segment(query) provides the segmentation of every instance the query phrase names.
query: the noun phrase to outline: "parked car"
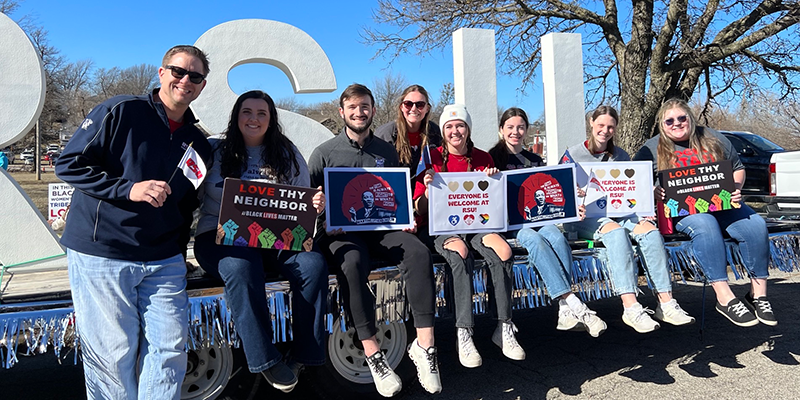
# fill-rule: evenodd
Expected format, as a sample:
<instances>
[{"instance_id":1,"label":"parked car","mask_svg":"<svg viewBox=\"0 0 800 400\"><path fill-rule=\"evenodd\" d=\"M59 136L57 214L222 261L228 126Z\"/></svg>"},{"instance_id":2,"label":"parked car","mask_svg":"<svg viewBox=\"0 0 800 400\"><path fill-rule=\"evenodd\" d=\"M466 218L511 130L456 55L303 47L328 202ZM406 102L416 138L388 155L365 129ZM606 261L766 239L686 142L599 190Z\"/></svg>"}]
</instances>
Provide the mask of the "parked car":
<instances>
[{"instance_id":1,"label":"parked car","mask_svg":"<svg viewBox=\"0 0 800 400\"><path fill-rule=\"evenodd\" d=\"M25 149L21 154L21 160L27 165L33 164L35 160L33 149Z\"/></svg>"},{"instance_id":2,"label":"parked car","mask_svg":"<svg viewBox=\"0 0 800 400\"><path fill-rule=\"evenodd\" d=\"M765 197L767 216L776 217L788 217L796 219L800 217L800 185L797 184L800 179L800 151L793 151L791 152L776 153L772 155L770 167L770 195Z\"/></svg>"},{"instance_id":3,"label":"parked car","mask_svg":"<svg viewBox=\"0 0 800 400\"><path fill-rule=\"evenodd\" d=\"M749 132L731 131L721 131L722 134L730 140L745 168L746 174L746 179L742 191L746 194L769 194L770 190L769 172L770 160L773 154L785 152L785 149L769 140L755 134Z\"/></svg>"}]
</instances>

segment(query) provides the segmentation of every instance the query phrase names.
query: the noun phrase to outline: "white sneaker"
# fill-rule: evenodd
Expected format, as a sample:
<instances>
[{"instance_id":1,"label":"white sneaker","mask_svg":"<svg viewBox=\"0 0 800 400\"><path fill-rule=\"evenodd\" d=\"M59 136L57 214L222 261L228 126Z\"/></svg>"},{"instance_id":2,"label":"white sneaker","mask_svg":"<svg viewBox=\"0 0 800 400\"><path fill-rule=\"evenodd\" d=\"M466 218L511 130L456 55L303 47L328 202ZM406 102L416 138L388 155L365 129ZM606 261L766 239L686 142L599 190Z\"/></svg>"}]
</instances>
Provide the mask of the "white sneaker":
<instances>
[{"instance_id":1,"label":"white sneaker","mask_svg":"<svg viewBox=\"0 0 800 400\"><path fill-rule=\"evenodd\" d=\"M577 331L581 331L586 329L578 318L575 314L563 300L559 301L558 317L557 330L568 331L573 330Z\"/></svg>"},{"instance_id":2,"label":"white sneaker","mask_svg":"<svg viewBox=\"0 0 800 400\"><path fill-rule=\"evenodd\" d=\"M596 316L596 312L588 308L585 303L581 303L579 311L574 314L585 328L588 333L593 337L599 337L607 328L607 324L603 320Z\"/></svg>"},{"instance_id":3,"label":"white sneaker","mask_svg":"<svg viewBox=\"0 0 800 400\"><path fill-rule=\"evenodd\" d=\"M670 324L678 326L691 324L695 322L695 318L690 316L686 311L682 309L675 299L673 299L666 303L660 303L656 306L654 317L657 319Z\"/></svg>"},{"instance_id":4,"label":"white sneaker","mask_svg":"<svg viewBox=\"0 0 800 400\"><path fill-rule=\"evenodd\" d=\"M392 369L387 363L383 354L381 351L378 351L370 357L369 355L366 359L368 365L378 392L385 397L392 397L401 391L402 387L402 380Z\"/></svg>"},{"instance_id":5,"label":"white sneaker","mask_svg":"<svg viewBox=\"0 0 800 400\"><path fill-rule=\"evenodd\" d=\"M442 387L439 373L437 351L436 347L432 346L427 349L423 349L416 339L408 346L408 353L410 358L415 364L417 371L417 375L421 385L428 392L434 394L441 392Z\"/></svg>"},{"instance_id":6,"label":"white sneaker","mask_svg":"<svg viewBox=\"0 0 800 400\"><path fill-rule=\"evenodd\" d=\"M519 332L516 327L512 322L504 322L500 321L492 336L492 341L501 348L504 355L511 359L520 361L525 359L526 354L517 341L515 337L515 332Z\"/></svg>"},{"instance_id":7,"label":"white sneaker","mask_svg":"<svg viewBox=\"0 0 800 400\"><path fill-rule=\"evenodd\" d=\"M482 363L482 359L476 348L472 339L472 328L457 328L457 337L459 360L464 367L473 368L480 366Z\"/></svg>"},{"instance_id":8,"label":"white sneaker","mask_svg":"<svg viewBox=\"0 0 800 400\"><path fill-rule=\"evenodd\" d=\"M649 316L655 312L650 310L639 303L637 303L629 309L625 309L622 319L624 323L634 328L639 333L648 333L657 329L661 326Z\"/></svg>"}]
</instances>

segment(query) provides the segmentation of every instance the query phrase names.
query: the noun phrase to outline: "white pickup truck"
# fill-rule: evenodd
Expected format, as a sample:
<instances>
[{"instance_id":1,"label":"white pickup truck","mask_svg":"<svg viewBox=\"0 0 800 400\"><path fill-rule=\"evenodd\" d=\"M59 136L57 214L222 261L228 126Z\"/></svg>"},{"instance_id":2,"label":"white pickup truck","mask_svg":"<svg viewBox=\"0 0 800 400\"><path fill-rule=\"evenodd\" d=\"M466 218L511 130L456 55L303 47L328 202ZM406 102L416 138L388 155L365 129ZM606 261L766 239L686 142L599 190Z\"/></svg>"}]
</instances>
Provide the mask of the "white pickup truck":
<instances>
[{"instance_id":1,"label":"white pickup truck","mask_svg":"<svg viewBox=\"0 0 800 400\"><path fill-rule=\"evenodd\" d=\"M770 187L770 195L764 197L767 204L767 215L771 217L791 217L800 218L800 151L794 151L790 152L776 153L771 156L769 169Z\"/></svg>"}]
</instances>

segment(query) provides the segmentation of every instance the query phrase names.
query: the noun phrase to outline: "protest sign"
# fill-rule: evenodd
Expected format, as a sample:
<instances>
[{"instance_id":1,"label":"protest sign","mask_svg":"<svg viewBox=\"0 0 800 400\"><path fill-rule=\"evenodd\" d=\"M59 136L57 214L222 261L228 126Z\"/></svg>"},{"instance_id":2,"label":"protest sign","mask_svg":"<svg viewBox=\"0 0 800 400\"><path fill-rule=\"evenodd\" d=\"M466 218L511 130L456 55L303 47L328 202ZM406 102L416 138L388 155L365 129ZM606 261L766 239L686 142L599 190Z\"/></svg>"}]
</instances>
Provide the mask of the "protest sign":
<instances>
[{"instance_id":1,"label":"protest sign","mask_svg":"<svg viewBox=\"0 0 800 400\"><path fill-rule=\"evenodd\" d=\"M408 168L325 168L325 191L327 195L326 212L327 230L341 229L345 231L364 231L409 229L414 227L409 172Z\"/></svg>"},{"instance_id":2,"label":"protest sign","mask_svg":"<svg viewBox=\"0 0 800 400\"><path fill-rule=\"evenodd\" d=\"M456 173L435 173L433 182L429 186L429 235L436 235L462 233L503 232L507 230L506 189L503 174L495 174L489 177L483 172L460 172Z\"/></svg>"},{"instance_id":3,"label":"protest sign","mask_svg":"<svg viewBox=\"0 0 800 400\"><path fill-rule=\"evenodd\" d=\"M50 183L48 186L48 206L49 220L60 217L65 213L68 206L70 205L71 199L74 189L71 185L64 183Z\"/></svg>"},{"instance_id":4,"label":"protest sign","mask_svg":"<svg viewBox=\"0 0 800 400\"><path fill-rule=\"evenodd\" d=\"M665 215L671 218L699 213L711 212L730 209L739 205L730 201L731 195L735 190L732 167L729 159L721 162L702 164L660 171L658 175L660 183L665 192L664 207Z\"/></svg>"},{"instance_id":5,"label":"protest sign","mask_svg":"<svg viewBox=\"0 0 800 400\"><path fill-rule=\"evenodd\" d=\"M312 199L317 190L306 187L299 187L230 178L225 178L217 232L217 244L252 247L256 248L299 251L310 251L313 245L313 236L316 214Z\"/></svg>"},{"instance_id":6,"label":"protest sign","mask_svg":"<svg viewBox=\"0 0 800 400\"><path fill-rule=\"evenodd\" d=\"M653 196L653 173L651 161L626 161L624 162L589 162L579 163L576 173L578 184L586 193L585 207L587 217L623 217L635 215L642 217L655 215ZM592 172L597 179L590 186L589 177Z\"/></svg>"},{"instance_id":7,"label":"protest sign","mask_svg":"<svg viewBox=\"0 0 800 400\"><path fill-rule=\"evenodd\" d=\"M575 197L576 180L575 175L575 164L563 164L550 167L529 168L503 172L506 182L506 199L508 214L508 229L513 230L525 227L534 227L552 224L571 222L579 220L578 213L578 207Z\"/></svg>"}]
</instances>

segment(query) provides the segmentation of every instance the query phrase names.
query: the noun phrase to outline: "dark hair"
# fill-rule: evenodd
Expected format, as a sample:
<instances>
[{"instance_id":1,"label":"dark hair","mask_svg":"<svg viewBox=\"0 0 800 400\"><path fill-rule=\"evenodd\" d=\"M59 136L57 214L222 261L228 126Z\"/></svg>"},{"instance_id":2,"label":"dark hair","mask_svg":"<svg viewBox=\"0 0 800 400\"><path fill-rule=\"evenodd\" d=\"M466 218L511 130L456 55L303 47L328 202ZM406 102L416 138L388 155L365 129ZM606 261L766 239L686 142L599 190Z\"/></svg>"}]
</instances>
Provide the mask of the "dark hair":
<instances>
[{"instance_id":1,"label":"dark hair","mask_svg":"<svg viewBox=\"0 0 800 400\"><path fill-rule=\"evenodd\" d=\"M594 110L590 116L590 123L596 120L599 116L608 115L614 119L615 123L619 123L619 117L617 112L612 106L601 105ZM590 129L588 137L588 149L593 155L597 150L597 146L594 142L594 139ZM607 146L605 150L609 157L613 157L615 147L613 137L607 141Z\"/></svg>"},{"instance_id":2,"label":"dark hair","mask_svg":"<svg viewBox=\"0 0 800 400\"><path fill-rule=\"evenodd\" d=\"M348 86L342 93L340 97L339 104L340 108L344 106L344 101L354 97L368 96L370 99L373 107L375 103L374 97L370 89L361 84L355 83Z\"/></svg>"},{"instance_id":3,"label":"dark hair","mask_svg":"<svg viewBox=\"0 0 800 400\"><path fill-rule=\"evenodd\" d=\"M293 167L295 172L294 176L299 176L299 165L295 155L294 145L283 133L278 120L277 111L273 99L267 94L259 90L245 92L239 96L234 105L226 131L220 145L221 157L221 176L226 177L240 178L247 165L248 155L243 135L239 128L238 119L244 101L248 99L261 99L267 102L270 119L262 144L261 159L261 168L265 169L265 173L273 176L280 183L287 183Z\"/></svg>"},{"instance_id":4,"label":"dark hair","mask_svg":"<svg viewBox=\"0 0 800 400\"><path fill-rule=\"evenodd\" d=\"M176 54L181 53L185 53L200 59L203 67L203 75L207 75L210 71L209 61L207 55L203 51L196 47L191 45L176 45L169 49L165 54L162 60L162 67L166 67L172 57Z\"/></svg>"},{"instance_id":5,"label":"dark hair","mask_svg":"<svg viewBox=\"0 0 800 400\"><path fill-rule=\"evenodd\" d=\"M529 124L529 120L525 111L520 108L515 107L511 107L504 112L500 118L498 135L499 133L499 140L488 152L491 156L496 167L501 169L505 169L508 163L508 159L509 155L508 150L502 130L504 125L507 120L513 117L521 117L525 123L526 127L526 131Z\"/></svg>"},{"instance_id":6,"label":"dark hair","mask_svg":"<svg viewBox=\"0 0 800 400\"><path fill-rule=\"evenodd\" d=\"M405 96L412 92L418 92L425 97L425 101L430 105L429 95L424 87L415 84L410 86L404 90L398 99L397 105L398 109L398 115L395 122L397 133L397 137L395 143L396 150L401 164L411 164L412 160L412 152L409 144L407 124L402 109L402 103ZM430 114L430 107L421 122L419 134L421 138L420 149L423 149L429 145L428 136L428 125Z\"/></svg>"}]
</instances>

